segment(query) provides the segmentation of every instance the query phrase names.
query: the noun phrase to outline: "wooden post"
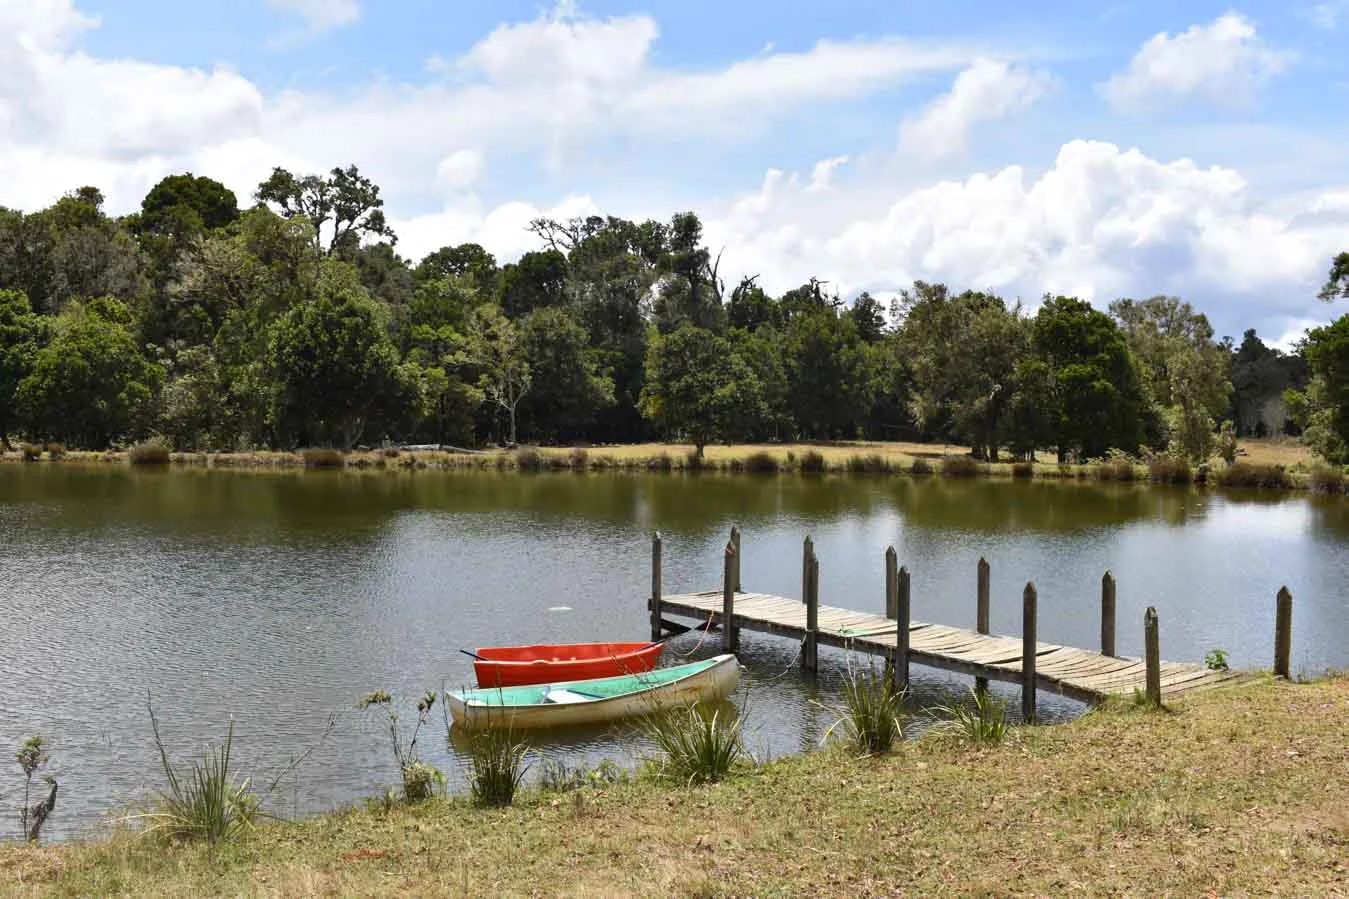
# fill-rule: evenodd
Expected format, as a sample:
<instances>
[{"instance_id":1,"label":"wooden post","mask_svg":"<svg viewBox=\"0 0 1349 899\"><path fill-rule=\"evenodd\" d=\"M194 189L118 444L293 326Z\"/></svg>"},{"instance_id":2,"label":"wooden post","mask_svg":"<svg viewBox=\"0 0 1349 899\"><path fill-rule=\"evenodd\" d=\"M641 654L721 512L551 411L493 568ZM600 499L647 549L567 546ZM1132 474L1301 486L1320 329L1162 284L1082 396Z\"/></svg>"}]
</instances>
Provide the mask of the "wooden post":
<instances>
[{"instance_id":1,"label":"wooden post","mask_svg":"<svg viewBox=\"0 0 1349 899\"><path fill-rule=\"evenodd\" d=\"M810 565L811 561L815 556L812 538L808 536L804 539L803 548L802 573L802 602L807 603L808 585L810 574Z\"/></svg>"},{"instance_id":2,"label":"wooden post","mask_svg":"<svg viewBox=\"0 0 1349 899\"><path fill-rule=\"evenodd\" d=\"M885 555L885 601L886 617L892 620L896 620L898 616L897 554L893 546L887 548Z\"/></svg>"},{"instance_id":3,"label":"wooden post","mask_svg":"<svg viewBox=\"0 0 1349 899\"><path fill-rule=\"evenodd\" d=\"M806 631L802 654L802 665L805 670L815 672L818 667L818 641L819 561L812 555L808 562L806 605Z\"/></svg>"},{"instance_id":4,"label":"wooden post","mask_svg":"<svg viewBox=\"0 0 1349 899\"><path fill-rule=\"evenodd\" d=\"M739 593L742 589L741 578L741 532L739 526L733 526L731 530L730 540L735 552L736 563L735 567L734 590Z\"/></svg>"},{"instance_id":5,"label":"wooden post","mask_svg":"<svg viewBox=\"0 0 1349 899\"><path fill-rule=\"evenodd\" d=\"M1023 593L1023 643L1022 666L1022 717L1026 724L1034 723L1036 711L1037 596L1036 588L1032 582L1028 582Z\"/></svg>"},{"instance_id":6,"label":"wooden post","mask_svg":"<svg viewBox=\"0 0 1349 899\"><path fill-rule=\"evenodd\" d=\"M661 639L663 629L661 608L662 596L662 537L659 531L653 533L652 542L651 599L649 603L650 609L651 638L653 642Z\"/></svg>"},{"instance_id":7,"label":"wooden post","mask_svg":"<svg viewBox=\"0 0 1349 899\"><path fill-rule=\"evenodd\" d=\"M1278 592L1276 600L1276 621L1274 675L1286 678L1291 678L1290 662L1292 615L1292 594L1284 585Z\"/></svg>"},{"instance_id":8,"label":"wooden post","mask_svg":"<svg viewBox=\"0 0 1349 899\"><path fill-rule=\"evenodd\" d=\"M901 692L909 690L909 667L910 621L911 616L910 603L911 594L910 575L907 568L900 568L896 577L896 611L897 631L896 650L893 669L894 686Z\"/></svg>"},{"instance_id":9,"label":"wooden post","mask_svg":"<svg viewBox=\"0 0 1349 899\"><path fill-rule=\"evenodd\" d=\"M723 589L723 605L721 622L722 634L722 651L728 653L737 651L738 646L738 631L733 622L735 592L734 588L737 557L734 545L728 542L724 556Z\"/></svg>"},{"instance_id":10,"label":"wooden post","mask_svg":"<svg viewBox=\"0 0 1349 899\"><path fill-rule=\"evenodd\" d=\"M986 634L990 633L989 616L990 590L990 567L986 559L980 557L977 567L977 588L976 629L978 634ZM979 692L986 692L988 688L987 678L975 677L975 689Z\"/></svg>"},{"instance_id":11,"label":"wooden post","mask_svg":"<svg viewBox=\"0 0 1349 899\"><path fill-rule=\"evenodd\" d=\"M1115 645L1116 599L1116 581L1108 569L1102 577L1101 592L1101 655L1113 657L1116 655Z\"/></svg>"},{"instance_id":12,"label":"wooden post","mask_svg":"<svg viewBox=\"0 0 1349 899\"><path fill-rule=\"evenodd\" d=\"M1161 689L1159 631L1158 616L1154 607L1147 607L1144 619L1145 640L1146 694L1148 702L1155 707L1161 707Z\"/></svg>"}]
</instances>

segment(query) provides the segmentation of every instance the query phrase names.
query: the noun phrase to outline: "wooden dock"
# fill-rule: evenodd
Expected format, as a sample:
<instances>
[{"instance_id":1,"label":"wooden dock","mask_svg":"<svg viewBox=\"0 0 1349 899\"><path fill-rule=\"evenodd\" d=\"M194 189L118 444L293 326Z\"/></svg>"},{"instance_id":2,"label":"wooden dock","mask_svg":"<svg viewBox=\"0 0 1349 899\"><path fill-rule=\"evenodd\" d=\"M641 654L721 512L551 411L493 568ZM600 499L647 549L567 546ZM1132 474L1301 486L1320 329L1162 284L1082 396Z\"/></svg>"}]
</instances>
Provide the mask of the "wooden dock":
<instances>
[{"instance_id":1,"label":"wooden dock","mask_svg":"<svg viewBox=\"0 0 1349 899\"><path fill-rule=\"evenodd\" d=\"M1144 619L1145 649L1144 658L1115 656L1115 581L1108 571L1101 581L1101 649L1094 651L1038 641L1035 584L1028 583L1023 594L1023 634L1014 637L988 633L989 567L981 558L977 572L975 629L912 621L910 617L910 579L890 548L885 557L886 615L818 604L819 561L808 537L803 550L801 600L740 590L740 533L735 529L726 548L721 589L682 594L662 593L661 535L653 538L652 591L649 600L653 639L690 629L665 617L692 619L705 628L719 630L724 651L735 651L740 630L758 631L800 641L802 668L816 669L819 645L832 646L886 659L900 688L907 688L910 664L919 664L973 676L980 687L991 679L1022 684L1022 719L1034 720L1036 691L1041 689L1093 704L1113 694L1143 692L1153 704L1184 693L1230 684L1246 677L1241 672L1209 669L1204 663L1163 662L1159 657L1158 614L1150 607ZM1276 601L1275 673L1288 677L1292 594L1281 588Z\"/></svg>"}]
</instances>

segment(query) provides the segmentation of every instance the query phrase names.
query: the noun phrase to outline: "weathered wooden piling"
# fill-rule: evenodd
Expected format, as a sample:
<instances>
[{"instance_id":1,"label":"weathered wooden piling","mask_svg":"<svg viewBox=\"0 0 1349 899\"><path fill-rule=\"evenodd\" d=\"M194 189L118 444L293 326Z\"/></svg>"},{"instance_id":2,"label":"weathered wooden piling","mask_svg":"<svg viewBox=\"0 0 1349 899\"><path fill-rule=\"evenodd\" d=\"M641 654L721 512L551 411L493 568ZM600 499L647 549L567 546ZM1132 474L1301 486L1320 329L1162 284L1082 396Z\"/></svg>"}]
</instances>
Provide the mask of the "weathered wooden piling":
<instances>
[{"instance_id":1,"label":"weathered wooden piling","mask_svg":"<svg viewBox=\"0 0 1349 899\"><path fill-rule=\"evenodd\" d=\"M910 574L906 566L897 571L895 578L896 612L896 647L892 672L896 688L902 692L909 689L910 641L911 611L910 604L911 597Z\"/></svg>"},{"instance_id":2,"label":"weathered wooden piling","mask_svg":"<svg viewBox=\"0 0 1349 899\"><path fill-rule=\"evenodd\" d=\"M724 555L722 616L721 620L722 636L722 651L728 653L737 651L738 646L738 629L734 623L735 573L738 557L733 543L728 542Z\"/></svg>"},{"instance_id":3,"label":"weathered wooden piling","mask_svg":"<svg viewBox=\"0 0 1349 899\"><path fill-rule=\"evenodd\" d=\"M898 566L896 549L892 546L887 548L885 555L885 600L886 618L893 620L897 619L898 614L897 571Z\"/></svg>"},{"instance_id":4,"label":"weathered wooden piling","mask_svg":"<svg viewBox=\"0 0 1349 899\"><path fill-rule=\"evenodd\" d=\"M661 639L663 630L661 605L663 593L662 580L662 537L659 531L655 531L652 538L652 556L650 612L651 640L656 641Z\"/></svg>"},{"instance_id":5,"label":"weathered wooden piling","mask_svg":"<svg viewBox=\"0 0 1349 899\"><path fill-rule=\"evenodd\" d=\"M990 593L990 565L983 556L978 560L977 571L976 631L976 633L986 635L990 633L989 615ZM981 677L975 677L975 689L979 692L985 692L988 688L988 679Z\"/></svg>"},{"instance_id":6,"label":"weathered wooden piling","mask_svg":"<svg viewBox=\"0 0 1349 899\"><path fill-rule=\"evenodd\" d=\"M1276 599L1276 618L1274 674L1286 678L1291 678L1290 656L1291 652L1292 604L1292 594L1284 585L1278 592Z\"/></svg>"},{"instance_id":7,"label":"weathered wooden piling","mask_svg":"<svg viewBox=\"0 0 1349 899\"><path fill-rule=\"evenodd\" d=\"M802 602L806 604L807 600L811 561L814 557L814 550L813 541L810 536L805 536L803 543L802 570Z\"/></svg>"},{"instance_id":8,"label":"weathered wooden piling","mask_svg":"<svg viewBox=\"0 0 1349 899\"><path fill-rule=\"evenodd\" d=\"M1116 598L1116 582L1111 572L1107 570L1102 577L1101 594L1101 655L1113 657L1116 655L1115 648Z\"/></svg>"},{"instance_id":9,"label":"weathered wooden piling","mask_svg":"<svg viewBox=\"0 0 1349 899\"><path fill-rule=\"evenodd\" d=\"M1156 708L1162 705L1161 686L1159 628L1158 616L1155 607L1147 607L1144 618L1145 667L1146 669L1145 684L1147 702Z\"/></svg>"},{"instance_id":10,"label":"weathered wooden piling","mask_svg":"<svg viewBox=\"0 0 1349 899\"><path fill-rule=\"evenodd\" d=\"M1037 645L1037 592L1033 582L1028 582L1023 592L1023 614L1022 677L1022 718L1027 723L1034 723L1036 712L1036 667Z\"/></svg>"},{"instance_id":11,"label":"weathered wooden piling","mask_svg":"<svg viewBox=\"0 0 1349 899\"><path fill-rule=\"evenodd\" d=\"M735 568L734 590L738 592L742 590L741 579L741 532L739 526L732 526L730 534L730 540L735 552L735 557L736 561Z\"/></svg>"},{"instance_id":12,"label":"weathered wooden piling","mask_svg":"<svg viewBox=\"0 0 1349 899\"><path fill-rule=\"evenodd\" d=\"M802 667L806 670L814 672L818 669L818 642L819 578L819 562L812 552L807 562L806 588L806 623L802 653Z\"/></svg>"}]
</instances>

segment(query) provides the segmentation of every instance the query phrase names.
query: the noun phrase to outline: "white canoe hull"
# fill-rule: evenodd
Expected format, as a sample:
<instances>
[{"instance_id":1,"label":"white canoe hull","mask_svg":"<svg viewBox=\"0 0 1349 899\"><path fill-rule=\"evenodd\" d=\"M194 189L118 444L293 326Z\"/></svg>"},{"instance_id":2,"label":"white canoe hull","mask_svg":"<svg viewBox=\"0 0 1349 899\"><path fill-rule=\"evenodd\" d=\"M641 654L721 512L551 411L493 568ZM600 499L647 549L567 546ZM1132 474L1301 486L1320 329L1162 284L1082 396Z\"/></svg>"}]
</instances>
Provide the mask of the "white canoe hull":
<instances>
[{"instance_id":1,"label":"white canoe hull","mask_svg":"<svg viewBox=\"0 0 1349 899\"><path fill-rule=\"evenodd\" d=\"M469 731L492 729L528 729L590 725L634 717L724 698L734 690L739 680L739 664L734 655L718 656L717 663L701 671L658 686L613 697L576 702L502 706L469 701L448 693L446 699L456 727Z\"/></svg>"}]
</instances>

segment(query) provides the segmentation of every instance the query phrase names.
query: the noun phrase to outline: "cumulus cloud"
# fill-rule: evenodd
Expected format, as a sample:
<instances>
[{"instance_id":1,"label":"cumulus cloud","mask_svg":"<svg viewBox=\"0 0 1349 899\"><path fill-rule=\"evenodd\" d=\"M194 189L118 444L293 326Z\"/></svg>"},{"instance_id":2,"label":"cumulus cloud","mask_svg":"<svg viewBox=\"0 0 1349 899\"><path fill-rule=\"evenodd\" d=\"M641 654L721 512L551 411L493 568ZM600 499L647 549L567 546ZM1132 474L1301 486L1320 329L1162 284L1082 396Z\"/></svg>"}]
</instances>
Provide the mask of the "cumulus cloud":
<instances>
[{"instance_id":1,"label":"cumulus cloud","mask_svg":"<svg viewBox=\"0 0 1349 899\"><path fill-rule=\"evenodd\" d=\"M900 130L900 148L905 155L928 161L934 161L964 152L970 132L980 122L1004 118L1028 107L1043 95L1052 82L1047 73L994 60L981 58L957 75L950 91L939 96L917 115L904 121Z\"/></svg>"},{"instance_id":2,"label":"cumulus cloud","mask_svg":"<svg viewBox=\"0 0 1349 899\"><path fill-rule=\"evenodd\" d=\"M460 149L451 153L441 160L437 167L437 181L442 187L452 190L461 190L470 187L478 181L483 169L483 157L479 151L472 149Z\"/></svg>"},{"instance_id":3,"label":"cumulus cloud","mask_svg":"<svg viewBox=\"0 0 1349 899\"><path fill-rule=\"evenodd\" d=\"M361 12L358 0L267 0L270 6L300 15L306 22L311 30L321 32L349 25L359 20Z\"/></svg>"},{"instance_id":4,"label":"cumulus cloud","mask_svg":"<svg viewBox=\"0 0 1349 899\"><path fill-rule=\"evenodd\" d=\"M1154 104L1198 100L1218 105L1248 104L1263 83L1286 68L1292 58L1291 53L1271 49L1258 34L1254 24L1240 14L1228 12L1207 25L1195 25L1180 34L1159 33L1145 42L1124 71L1113 76L1100 87L1115 108L1132 111L1142 110Z\"/></svg>"},{"instance_id":5,"label":"cumulus cloud","mask_svg":"<svg viewBox=\"0 0 1349 899\"><path fill-rule=\"evenodd\" d=\"M1326 0L1326 2L1317 3L1306 10L1306 15L1313 24L1322 29L1330 31L1337 29L1342 20L1349 18L1349 0Z\"/></svg>"}]
</instances>

